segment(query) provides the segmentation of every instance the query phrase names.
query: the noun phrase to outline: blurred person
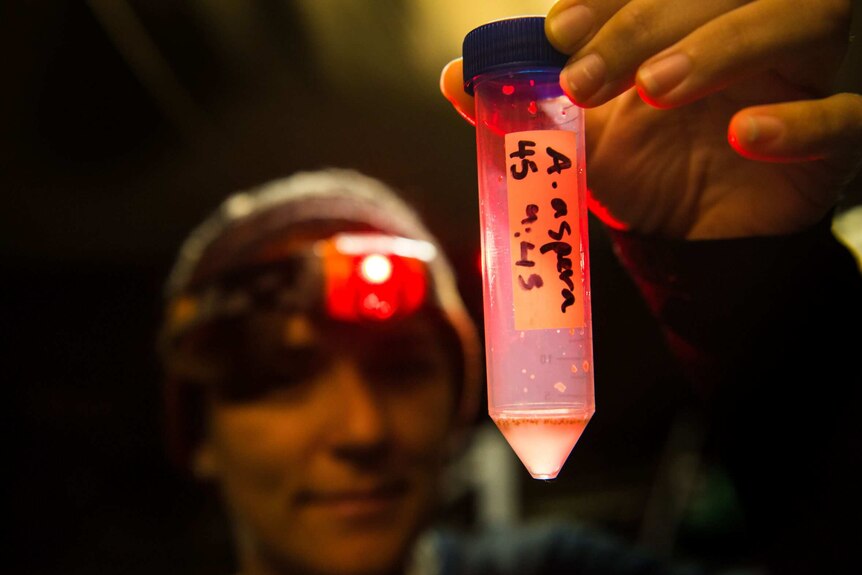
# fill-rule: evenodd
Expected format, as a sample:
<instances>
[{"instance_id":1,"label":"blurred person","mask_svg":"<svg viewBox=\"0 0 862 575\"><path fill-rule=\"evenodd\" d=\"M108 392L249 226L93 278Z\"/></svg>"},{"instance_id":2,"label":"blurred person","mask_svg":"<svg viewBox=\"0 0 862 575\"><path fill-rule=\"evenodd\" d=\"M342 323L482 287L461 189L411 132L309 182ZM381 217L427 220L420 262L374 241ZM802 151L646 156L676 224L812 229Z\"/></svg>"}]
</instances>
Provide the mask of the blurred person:
<instances>
[{"instance_id":1,"label":"blurred person","mask_svg":"<svg viewBox=\"0 0 862 575\"><path fill-rule=\"evenodd\" d=\"M800 25L798 4L773 0L698 5L621 0L617 2L558 2L549 14L547 31L553 44L574 56L560 79L574 102L587 108L587 169L594 213L601 218L619 256L667 334L670 345L699 392L709 434L705 452L727 469L743 506L752 554L742 567L756 573L850 573L859 536L858 511L861 364L859 360L862 280L851 254L831 235L830 216L845 184L859 167L862 107L858 94L829 92L847 43L848 2L810 2ZM217 484L235 525L238 570L243 573L540 573L662 573L667 567L644 554L565 524L460 538L432 528L444 469L462 444L476 408L478 343L440 252L427 265L426 296L394 313L377 294L366 305L330 308L333 265L325 262L373 254L334 246L340 233L371 232L434 243L414 217L386 200L385 207L354 190L371 186L376 197L390 193L354 173L302 174L232 198L188 239L171 279L162 344L179 454L197 476ZM442 71L442 92L470 120L457 60Z\"/></svg>"},{"instance_id":2,"label":"blurred person","mask_svg":"<svg viewBox=\"0 0 862 575\"><path fill-rule=\"evenodd\" d=\"M836 89L837 76L853 42L848 42L853 4L848 0L798 2L777 0L699 2L636 0L559 0L547 14L545 32L554 47L571 56L560 76L561 86L574 103L586 109L587 178L592 212L603 221L616 252L666 333L668 342L698 392L708 430L707 453L728 471L742 507L750 548L750 565L774 573L844 573L856 570L860 527L860 409L862 405L862 280L852 255L832 233L832 216L862 161L862 95ZM473 122L473 101L464 93L461 60L455 59L441 73L441 92L468 121Z\"/></svg>"},{"instance_id":3,"label":"blurred person","mask_svg":"<svg viewBox=\"0 0 862 575\"><path fill-rule=\"evenodd\" d=\"M674 572L656 559L605 534L592 532L573 524L551 523L468 534L439 522L446 471L468 442L482 395L481 349L476 328L464 305L445 254L412 208L382 182L349 169L301 172L231 196L188 236L167 283L165 319L159 343L164 365L169 436L175 461L195 477L216 487L233 525L236 571L245 575L284 573L390 575L402 573L556 573L658 574Z\"/></svg>"}]
</instances>

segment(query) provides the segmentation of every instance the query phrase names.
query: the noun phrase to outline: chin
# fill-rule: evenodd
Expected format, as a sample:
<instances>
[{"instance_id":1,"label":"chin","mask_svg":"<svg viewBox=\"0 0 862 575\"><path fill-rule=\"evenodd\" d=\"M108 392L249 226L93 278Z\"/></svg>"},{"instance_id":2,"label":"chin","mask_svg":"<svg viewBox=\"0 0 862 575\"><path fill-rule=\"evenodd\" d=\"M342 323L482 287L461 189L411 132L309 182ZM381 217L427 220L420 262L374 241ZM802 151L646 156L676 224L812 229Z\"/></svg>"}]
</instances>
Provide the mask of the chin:
<instances>
[{"instance_id":1,"label":"chin","mask_svg":"<svg viewBox=\"0 0 862 575\"><path fill-rule=\"evenodd\" d=\"M345 557L343 561L328 561L320 567L319 575L391 575L403 573L404 569L404 558L400 557L391 560L379 556L367 555L355 555L351 557Z\"/></svg>"},{"instance_id":2,"label":"chin","mask_svg":"<svg viewBox=\"0 0 862 575\"><path fill-rule=\"evenodd\" d=\"M334 568L329 572L347 575L382 575L401 571L405 558L411 554L415 535L409 530L391 525L386 528L377 530L373 529L343 537L328 550L324 549L319 550L325 557L324 561Z\"/></svg>"},{"instance_id":3,"label":"chin","mask_svg":"<svg viewBox=\"0 0 862 575\"><path fill-rule=\"evenodd\" d=\"M258 539L257 551L251 554L261 561L269 564L272 572L317 575L390 575L403 572L405 560L411 556L415 539L415 529L394 519L386 525L365 525L363 529L356 528L318 531L307 529L301 538L295 533L265 543Z\"/></svg>"},{"instance_id":4,"label":"chin","mask_svg":"<svg viewBox=\"0 0 862 575\"><path fill-rule=\"evenodd\" d=\"M401 540L397 542L379 542L359 541L352 543L343 542L329 548L322 545L316 548L307 548L305 556L300 560L304 567L297 569L298 565L291 565L289 569L282 570L286 573L307 573L317 575L390 575L403 572L404 563L412 550L410 545Z\"/></svg>"}]
</instances>

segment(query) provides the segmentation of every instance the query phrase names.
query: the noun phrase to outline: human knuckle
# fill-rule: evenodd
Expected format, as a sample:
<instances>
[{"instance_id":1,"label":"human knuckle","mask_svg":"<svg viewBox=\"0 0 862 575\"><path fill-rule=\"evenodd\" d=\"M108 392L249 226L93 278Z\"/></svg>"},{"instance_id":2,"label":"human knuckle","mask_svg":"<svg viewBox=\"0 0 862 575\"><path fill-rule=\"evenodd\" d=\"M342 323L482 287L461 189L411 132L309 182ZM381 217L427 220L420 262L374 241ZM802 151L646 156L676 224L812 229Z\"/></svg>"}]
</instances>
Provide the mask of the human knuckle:
<instances>
[{"instance_id":1,"label":"human knuckle","mask_svg":"<svg viewBox=\"0 0 862 575\"><path fill-rule=\"evenodd\" d=\"M618 38L625 38L627 44L648 44L653 36L653 32L656 28L655 14L650 10L633 3L626 6L625 9L620 11L617 16L617 22L619 34Z\"/></svg>"}]
</instances>

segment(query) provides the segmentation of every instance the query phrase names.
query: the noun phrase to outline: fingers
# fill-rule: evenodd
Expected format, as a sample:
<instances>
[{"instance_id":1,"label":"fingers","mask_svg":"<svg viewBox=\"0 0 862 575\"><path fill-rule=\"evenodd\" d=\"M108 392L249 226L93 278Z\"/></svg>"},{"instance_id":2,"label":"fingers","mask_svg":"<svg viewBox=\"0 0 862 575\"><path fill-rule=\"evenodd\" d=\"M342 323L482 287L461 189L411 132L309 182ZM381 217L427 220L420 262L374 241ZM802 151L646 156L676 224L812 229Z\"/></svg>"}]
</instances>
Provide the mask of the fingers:
<instances>
[{"instance_id":1,"label":"fingers","mask_svg":"<svg viewBox=\"0 0 862 575\"><path fill-rule=\"evenodd\" d=\"M758 0L714 18L695 29L671 47L646 61L637 71L636 84L643 99L656 107L665 108L683 105L759 73L771 71L780 75L788 86L820 95L830 83L846 47L846 27L849 23L849 12L843 13L847 3L840 1L807 0L794 3L793 10L785 0ZM761 99L767 101L773 95L761 92ZM803 18L796 11L806 13Z\"/></svg>"},{"instance_id":2,"label":"fingers","mask_svg":"<svg viewBox=\"0 0 862 575\"><path fill-rule=\"evenodd\" d=\"M636 71L643 61L679 41L693 30L746 2L746 0L715 0L708 2L692 2L688 0L640 0L603 2L599 0L563 0L552 8L546 20L546 30L552 43L559 49L576 50L561 75L561 85L574 102L584 107L592 107L604 103L632 86Z\"/></svg>"},{"instance_id":3,"label":"fingers","mask_svg":"<svg viewBox=\"0 0 862 575\"><path fill-rule=\"evenodd\" d=\"M787 162L826 159L839 166L854 169L862 158L862 94L841 93L823 99L792 102L747 108L737 113L731 120L728 131L728 140L735 150L744 157L762 161Z\"/></svg>"},{"instance_id":4,"label":"fingers","mask_svg":"<svg viewBox=\"0 0 862 575\"><path fill-rule=\"evenodd\" d=\"M453 106L458 113L472 125L475 125L475 110L474 99L464 91L463 70L463 62L461 58L457 58L446 64L441 72L440 81L440 89L443 95Z\"/></svg>"},{"instance_id":5,"label":"fingers","mask_svg":"<svg viewBox=\"0 0 862 575\"><path fill-rule=\"evenodd\" d=\"M690 102L751 74L777 66L784 77L806 88L827 85L845 50L852 0L712 0L706 3L682 0L561 0L551 8L546 19L546 33L555 47L573 55L561 76L561 85L574 102L584 107L594 107L602 104L631 87L636 81L641 95L656 107L673 107Z\"/></svg>"},{"instance_id":6,"label":"fingers","mask_svg":"<svg viewBox=\"0 0 862 575\"><path fill-rule=\"evenodd\" d=\"M551 7L546 17L545 24L546 35L555 48L564 53L573 54L583 47L608 20L630 0L560 0Z\"/></svg>"}]
</instances>

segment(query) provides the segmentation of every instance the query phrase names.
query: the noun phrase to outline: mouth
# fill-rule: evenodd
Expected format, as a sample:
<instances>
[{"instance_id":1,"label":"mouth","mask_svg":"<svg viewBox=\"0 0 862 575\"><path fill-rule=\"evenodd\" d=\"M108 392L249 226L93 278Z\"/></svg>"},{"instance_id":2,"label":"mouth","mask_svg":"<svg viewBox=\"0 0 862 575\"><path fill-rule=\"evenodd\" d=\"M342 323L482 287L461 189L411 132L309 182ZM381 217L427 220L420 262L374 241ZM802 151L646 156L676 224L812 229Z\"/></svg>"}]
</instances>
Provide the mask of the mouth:
<instances>
[{"instance_id":1,"label":"mouth","mask_svg":"<svg viewBox=\"0 0 862 575\"><path fill-rule=\"evenodd\" d=\"M392 481L362 486L361 485L331 489L310 489L300 492L297 497L297 502L303 507L310 511L324 513L332 517L348 521L353 520L357 521L387 518L404 499L408 491L408 487L406 481Z\"/></svg>"}]
</instances>

